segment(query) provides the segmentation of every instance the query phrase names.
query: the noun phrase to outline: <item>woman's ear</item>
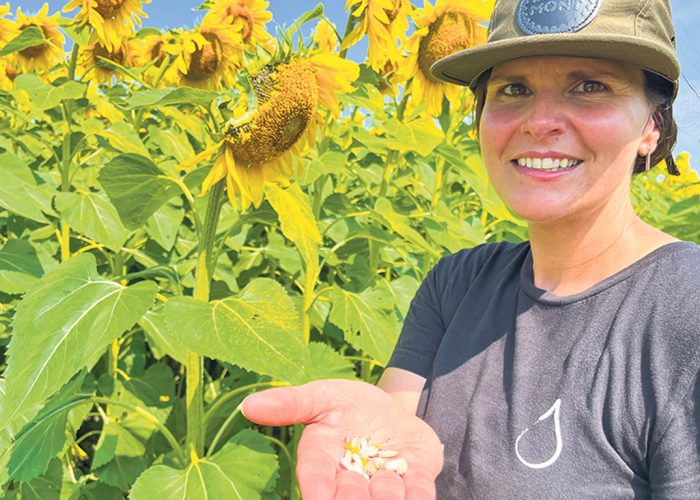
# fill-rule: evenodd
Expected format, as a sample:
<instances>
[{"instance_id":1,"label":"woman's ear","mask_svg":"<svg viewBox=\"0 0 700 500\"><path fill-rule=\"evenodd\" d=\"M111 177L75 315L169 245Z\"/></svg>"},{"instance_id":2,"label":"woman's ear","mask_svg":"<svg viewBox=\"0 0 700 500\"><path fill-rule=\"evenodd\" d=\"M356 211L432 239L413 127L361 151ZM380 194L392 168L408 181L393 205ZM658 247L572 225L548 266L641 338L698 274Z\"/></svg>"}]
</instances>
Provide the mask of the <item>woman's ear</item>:
<instances>
[{"instance_id":1,"label":"woman's ear","mask_svg":"<svg viewBox=\"0 0 700 500\"><path fill-rule=\"evenodd\" d=\"M641 157L653 153L656 149L660 140L661 132L655 118L656 114L655 112L650 115L645 127L638 153Z\"/></svg>"}]
</instances>

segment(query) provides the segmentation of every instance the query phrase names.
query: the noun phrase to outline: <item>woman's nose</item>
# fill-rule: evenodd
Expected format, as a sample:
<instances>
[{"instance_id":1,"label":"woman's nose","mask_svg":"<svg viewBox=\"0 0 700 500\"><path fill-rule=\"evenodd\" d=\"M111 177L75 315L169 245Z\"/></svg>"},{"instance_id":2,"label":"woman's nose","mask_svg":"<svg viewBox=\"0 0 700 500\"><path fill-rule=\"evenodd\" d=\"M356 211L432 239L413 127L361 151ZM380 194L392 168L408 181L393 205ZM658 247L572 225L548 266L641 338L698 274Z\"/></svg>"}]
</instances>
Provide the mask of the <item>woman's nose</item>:
<instances>
[{"instance_id":1,"label":"woman's nose","mask_svg":"<svg viewBox=\"0 0 700 500\"><path fill-rule=\"evenodd\" d=\"M543 140L559 134L563 132L565 124L565 119L562 112L561 103L552 95L544 93L533 97L528 105L528 109L523 118L522 131L527 134L538 140Z\"/></svg>"}]
</instances>

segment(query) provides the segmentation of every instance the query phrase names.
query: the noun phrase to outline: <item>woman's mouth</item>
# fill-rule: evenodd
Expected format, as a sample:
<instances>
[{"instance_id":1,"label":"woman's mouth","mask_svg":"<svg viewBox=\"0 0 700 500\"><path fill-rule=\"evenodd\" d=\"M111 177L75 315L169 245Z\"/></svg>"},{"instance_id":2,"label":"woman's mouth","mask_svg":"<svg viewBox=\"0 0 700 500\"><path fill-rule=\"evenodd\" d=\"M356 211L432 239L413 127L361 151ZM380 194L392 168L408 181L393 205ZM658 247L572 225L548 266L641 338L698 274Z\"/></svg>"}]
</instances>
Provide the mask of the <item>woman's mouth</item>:
<instances>
[{"instance_id":1,"label":"woman's mouth","mask_svg":"<svg viewBox=\"0 0 700 500\"><path fill-rule=\"evenodd\" d=\"M553 172L556 171L561 171L574 168L581 164L584 160L560 158L541 158L521 157L511 161L522 167L533 170Z\"/></svg>"}]
</instances>

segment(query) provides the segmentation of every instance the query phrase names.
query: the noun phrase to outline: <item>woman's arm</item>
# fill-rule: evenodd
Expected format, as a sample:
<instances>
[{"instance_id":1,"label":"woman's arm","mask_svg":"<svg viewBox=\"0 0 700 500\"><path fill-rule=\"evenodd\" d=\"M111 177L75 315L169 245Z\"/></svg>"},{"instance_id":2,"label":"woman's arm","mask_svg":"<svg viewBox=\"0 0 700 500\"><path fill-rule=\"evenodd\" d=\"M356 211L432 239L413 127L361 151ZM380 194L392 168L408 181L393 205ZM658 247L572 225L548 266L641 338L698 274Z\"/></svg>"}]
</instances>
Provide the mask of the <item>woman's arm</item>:
<instances>
[{"instance_id":1,"label":"woman's arm","mask_svg":"<svg viewBox=\"0 0 700 500\"><path fill-rule=\"evenodd\" d=\"M426 378L404 369L389 367L384 372L377 385L380 388L390 395L399 404L413 414L417 411L420 395L426 381Z\"/></svg>"}]
</instances>

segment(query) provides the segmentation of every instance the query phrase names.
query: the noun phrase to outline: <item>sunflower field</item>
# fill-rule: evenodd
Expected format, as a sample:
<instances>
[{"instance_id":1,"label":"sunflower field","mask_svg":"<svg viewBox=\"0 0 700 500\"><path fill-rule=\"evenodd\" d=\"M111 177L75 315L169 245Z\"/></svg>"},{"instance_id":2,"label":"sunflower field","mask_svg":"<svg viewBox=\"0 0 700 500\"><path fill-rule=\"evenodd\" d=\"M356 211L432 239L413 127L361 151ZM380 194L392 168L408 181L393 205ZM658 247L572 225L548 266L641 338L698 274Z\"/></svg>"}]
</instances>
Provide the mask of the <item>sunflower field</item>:
<instances>
[{"instance_id":1,"label":"sunflower field","mask_svg":"<svg viewBox=\"0 0 700 500\"><path fill-rule=\"evenodd\" d=\"M346 0L347 25L333 26L320 4L288 27L271 30L272 11L264 0L212 0L200 5L197 27L163 30L142 26L144 0L67 0L63 11L27 13L8 4L0 7L0 396L0 481L4 499L299 498L293 471L301 427L273 428L254 426L239 413L240 400L255 390L328 378L347 378L376 382L392 350L410 302L421 280L442 256L489 241L521 241L527 237L526 224L510 212L493 191L480 158L473 123L473 95L463 87L442 84L430 77L429 66L442 56L485 41L492 0L439 0L418 6L407 0ZM638 212L652 224L682 239L700 242L700 185L686 153L677 157L681 176L665 178L663 165L634 178L633 193ZM361 42L367 47L364 61L348 60L347 49Z\"/></svg>"}]
</instances>

